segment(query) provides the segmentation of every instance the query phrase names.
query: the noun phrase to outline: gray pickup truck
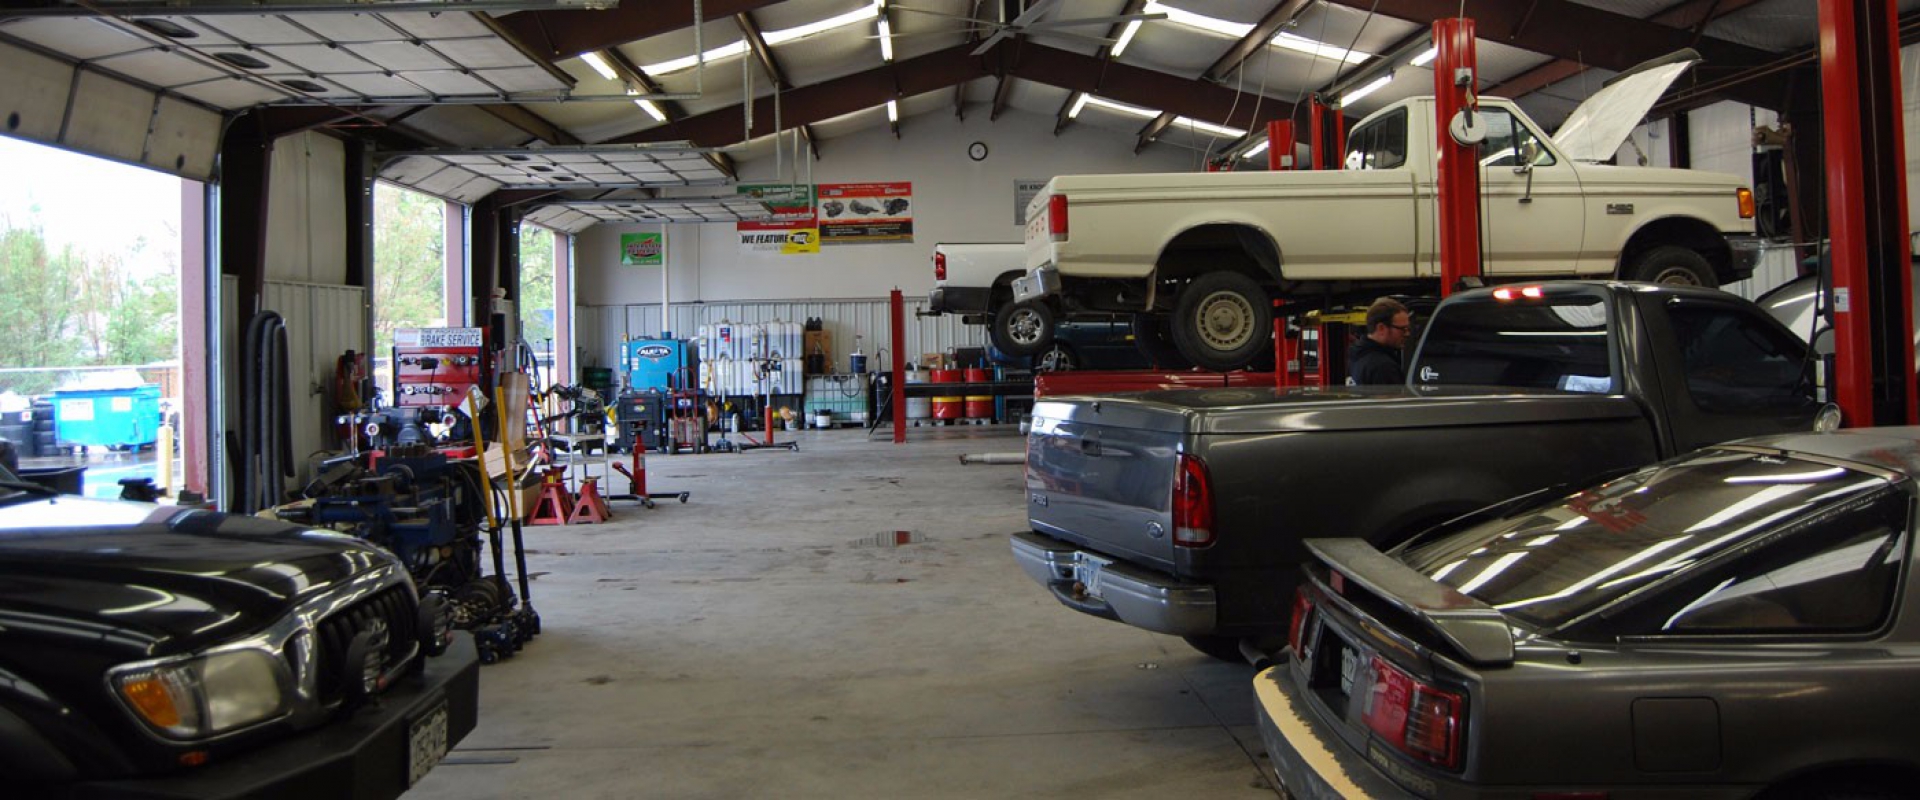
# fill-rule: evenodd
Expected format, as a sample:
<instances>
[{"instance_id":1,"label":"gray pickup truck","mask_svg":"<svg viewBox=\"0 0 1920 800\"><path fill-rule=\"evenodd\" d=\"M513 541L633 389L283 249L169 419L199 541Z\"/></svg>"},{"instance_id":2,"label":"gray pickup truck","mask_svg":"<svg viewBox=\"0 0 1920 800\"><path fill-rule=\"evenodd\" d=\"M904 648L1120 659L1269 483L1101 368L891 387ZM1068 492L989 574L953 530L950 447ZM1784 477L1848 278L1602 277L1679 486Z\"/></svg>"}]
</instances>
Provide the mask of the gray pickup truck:
<instances>
[{"instance_id":1,"label":"gray pickup truck","mask_svg":"<svg viewBox=\"0 0 1920 800\"><path fill-rule=\"evenodd\" d=\"M1441 522L1514 496L1644 464L1735 437L1810 429L1819 410L1807 348L1802 340L1747 300L1718 291L1622 282L1553 282L1473 290L1437 306L1408 365L1407 386L1313 389L1227 388L1054 398L1035 404L1025 477L1030 530L1012 536L1012 552L1023 570L1071 609L1182 638L1201 651L1227 660L1277 649L1284 641L1307 538L1356 536L1385 547Z\"/></svg>"}]
</instances>

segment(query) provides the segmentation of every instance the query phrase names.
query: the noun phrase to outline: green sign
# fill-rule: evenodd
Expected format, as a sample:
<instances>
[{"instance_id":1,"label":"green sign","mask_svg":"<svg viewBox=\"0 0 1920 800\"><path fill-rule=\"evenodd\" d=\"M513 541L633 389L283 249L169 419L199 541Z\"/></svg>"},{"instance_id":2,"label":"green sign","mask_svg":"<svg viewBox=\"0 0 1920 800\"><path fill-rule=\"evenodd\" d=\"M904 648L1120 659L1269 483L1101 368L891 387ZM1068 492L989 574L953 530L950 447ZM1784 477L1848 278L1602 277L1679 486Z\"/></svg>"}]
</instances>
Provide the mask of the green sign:
<instances>
[{"instance_id":1,"label":"green sign","mask_svg":"<svg viewBox=\"0 0 1920 800\"><path fill-rule=\"evenodd\" d=\"M627 266L665 266L665 246L664 233L646 233L622 234L620 238L621 264Z\"/></svg>"}]
</instances>

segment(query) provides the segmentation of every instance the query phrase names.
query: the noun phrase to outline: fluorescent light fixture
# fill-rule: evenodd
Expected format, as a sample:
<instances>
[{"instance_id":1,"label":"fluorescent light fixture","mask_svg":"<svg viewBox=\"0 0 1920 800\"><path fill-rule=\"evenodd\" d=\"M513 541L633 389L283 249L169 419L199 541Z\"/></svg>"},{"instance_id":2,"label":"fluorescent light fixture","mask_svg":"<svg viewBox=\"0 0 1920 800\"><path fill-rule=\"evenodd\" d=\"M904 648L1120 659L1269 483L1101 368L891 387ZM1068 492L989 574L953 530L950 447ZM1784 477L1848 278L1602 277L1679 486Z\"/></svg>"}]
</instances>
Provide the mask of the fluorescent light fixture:
<instances>
[{"instance_id":1,"label":"fluorescent light fixture","mask_svg":"<svg viewBox=\"0 0 1920 800\"><path fill-rule=\"evenodd\" d=\"M1339 60L1349 64L1359 64L1373 57L1369 54L1350 50L1286 32L1280 32L1270 40L1273 45L1281 48L1309 54L1318 57Z\"/></svg>"},{"instance_id":2,"label":"fluorescent light fixture","mask_svg":"<svg viewBox=\"0 0 1920 800\"><path fill-rule=\"evenodd\" d=\"M1119 57L1124 51L1133 39L1145 20L1132 20L1127 24L1119 38L1113 46L1110 52L1112 57Z\"/></svg>"},{"instance_id":3,"label":"fluorescent light fixture","mask_svg":"<svg viewBox=\"0 0 1920 800\"><path fill-rule=\"evenodd\" d=\"M1184 126L1196 131L1212 134L1217 136L1238 138L1246 135L1247 131L1193 119L1182 116L1177 116L1174 121L1175 125Z\"/></svg>"},{"instance_id":4,"label":"fluorescent light fixture","mask_svg":"<svg viewBox=\"0 0 1920 800\"><path fill-rule=\"evenodd\" d=\"M650 100L642 98L636 98L634 101L637 106L650 116L659 122L668 122L667 117L663 111L655 104Z\"/></svg>"},{"instance_id":5,"label":"fluorescent light fixture","mask_svg":"<svg viewBox=\"0 0 1920 800\"><path fill-rule=\"evenodd\" d=\"M881 1L876 0L871 4L850 12L797 27L764 33L764 38L769 46L776 45L839 28L862 23L880 16ZM701 61L713 62L745 54L748 50L747 44L742 40L705 51L704 58L692 56L647 65L642 69L649 74L660 75L691 68Z\"/></svg>"},{"instance_id":6,"label":"fluorescent light fixture","mask_svg":"<svg viewBox=\"0 0 1920 800\"><path fill-rule=\"evenodd\" d=\"M1242 38L1252 31L1253 25L1236 23L1168 6L1154 0L1150 0L1141 11L1146 14L1167 14L1166 21L1217 33L1234 38Z\"/></svg>"},{"instance_id":7,"label":"fluorescent light fixture","mask_svg":"<svg viewBox=\"0 0 1920 800\"><path fill-rule=\"evenodd\" d=\"M1379 77L1358 89L1347 92L1341 96L1340 101L1342 108L1347 107L1384 87L1392 81L1394 74L1390 72Z\"/></svg>"},{"instance_id":8,"label":"fluorescent light fixture","mask_svg":"<svg viewBox=\"0 0 1920 800\"><path fill-rule=\"evenodd\" d=\"M1068 119L1076 118L1088 103L1090 98L1089 94L1083 92L1080 94L1068 113Z\"/></svg>"},{"instance_id":9,"label":"fluorescent light fixture","mask_svg":"<svg viewBox=\"0 0 1920 800\"><path fill-rule=\"evenodd\" d=\"M1241 158L1252 158L1261 154L1268 150L1271 142L1267 140L1263 140L1242 154Z\"/></svg>"},{"instance_id":10,"label":"fluorescent light fixture","mask_svg":"<svg viewBox=\"0 0 1920 800\"><path fill-rule=\"evenodd\" d=\"M868 21L880 16L881 2L876 0L872 4L837 16L793 28L767 32L764 37L769 45L775 45L835 29Z\"/></svg>"},{"instance_id":11,"label":"fluorescent light fixture","mask_svg":"<svg viewBox=\"0 0 1920 800\"><path fill-rule=\"evenodd\" d=\"M897 104L895 100L889 100L886 104L887 115L890 123L897 123L899 118Z\"/></svg>"},{"instance_id":12,"label":"fluorescent light fixture","mask_svg":"<svg viewBox=\"0 0 1920 800\"><path fill-rule=\"evenodd\" d=\"M1162 112L1157 110L1139 107L1121 103L1090 95L1084 94L1085 102L1093 105L1133 116L1148 118L1158 117Z\"/></svg>"},{"instance_id":13,"label":"fluorescent light fixture","mask_svg":"<svg viewBox=\"0 0 1920 800\"><path fill-rule=\"evenodd\" d=\"M1418 67L1425 66L1435 60L1438 54L1437 47L1433 47L1426 50L1411 60L1410 65Z\"/></svg>"},{"instance_id":14,"label":"fluorescent light fixture","mask_svg":"<svg viewBox=\"0 0 1920 800\"><path fill-rule=\"evenodd\" d=\"M585 63L604 78L608 80L618 80L617 74L610 64L597 52L589 51L579 56Z\"/></svg>"},{"instance_id":15,"label":"fluorescent light fixture","mask_svg":"<svg viewBox=\"0 0 1920 800\"><path fill-rule=\"evenodd\" d=\"M889 21L885 16L881 16L878 23L878 30L882 57L885 62L892 62L894 58L893 48L891 40L891 33Z\"/></svg>"}]
</instances>

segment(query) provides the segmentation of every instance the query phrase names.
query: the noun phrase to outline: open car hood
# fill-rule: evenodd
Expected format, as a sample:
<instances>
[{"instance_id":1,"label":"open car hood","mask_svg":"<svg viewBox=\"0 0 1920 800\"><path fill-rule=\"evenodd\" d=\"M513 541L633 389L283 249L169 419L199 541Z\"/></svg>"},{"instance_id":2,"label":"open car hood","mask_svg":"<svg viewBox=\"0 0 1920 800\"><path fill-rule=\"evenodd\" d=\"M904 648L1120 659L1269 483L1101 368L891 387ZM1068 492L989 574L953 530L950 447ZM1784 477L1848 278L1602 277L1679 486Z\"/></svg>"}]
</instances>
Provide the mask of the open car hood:
<instances>
[{"instance_id":1,"label":"open car hood","mask_svg":"<svg viewBox=\"0 0 1920 800\"><path fill-rule=\"evenodd\" d=\"M1690 67L1703 59L1695 50L1686 49L1640 64L1616 76L1574 110L1551 138L1563 153L1576 162L1601 162L1612 158L1634 128L1676 79Z\"/></svg>"}]
</instances>

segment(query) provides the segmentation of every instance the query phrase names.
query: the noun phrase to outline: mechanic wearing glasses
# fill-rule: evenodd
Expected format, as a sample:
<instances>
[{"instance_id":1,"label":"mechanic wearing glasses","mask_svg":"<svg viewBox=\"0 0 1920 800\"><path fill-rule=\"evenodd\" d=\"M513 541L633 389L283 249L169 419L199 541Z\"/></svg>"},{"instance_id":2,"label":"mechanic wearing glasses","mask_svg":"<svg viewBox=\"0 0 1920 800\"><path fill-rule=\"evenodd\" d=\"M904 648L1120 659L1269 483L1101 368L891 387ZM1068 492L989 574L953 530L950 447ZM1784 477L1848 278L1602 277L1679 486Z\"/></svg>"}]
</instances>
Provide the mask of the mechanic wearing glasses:
<instances>
[{"instance_id":1,"label":"mechanic wearing glasses","mask_svg":"<svg viewBox=\"0 0 1920 800\"><path fill-rule=\"evenodd\" d=\"M1401 358L1411 330L1411 315L1404 304L1392 298L1382 297L1373 302L1366 312L1365 320L1367 335L1353 344L1348 351L1349 375L1347 385L1397 385L1405 382Z\"/></svg>"}]
</instances>

